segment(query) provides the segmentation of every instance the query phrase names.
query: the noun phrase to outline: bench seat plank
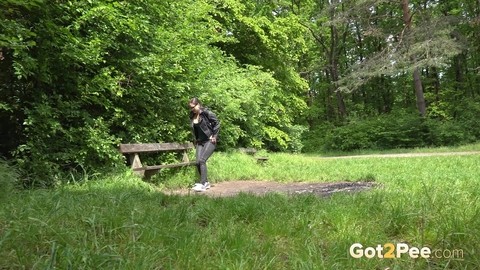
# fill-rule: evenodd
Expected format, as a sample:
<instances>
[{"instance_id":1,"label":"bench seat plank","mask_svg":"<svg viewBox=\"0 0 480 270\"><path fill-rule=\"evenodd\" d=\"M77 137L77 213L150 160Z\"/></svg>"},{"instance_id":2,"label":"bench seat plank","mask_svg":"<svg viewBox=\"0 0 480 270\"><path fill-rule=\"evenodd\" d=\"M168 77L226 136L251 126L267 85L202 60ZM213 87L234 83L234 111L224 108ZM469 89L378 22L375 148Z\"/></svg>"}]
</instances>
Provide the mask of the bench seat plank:
<instances>
[{"instance_id":1,"label":"bench seat plank","mask_svg":"<svg viewBox=\"0 0 480 270\"><path fill-rule=\"evenodd\" d=\"M120 144L120 152L125 154L132 153L145 153L154 152L173 151L177 151L186 150L194 148L193 143L152 143L148 144Z\"/></svg>"}]
</instances>

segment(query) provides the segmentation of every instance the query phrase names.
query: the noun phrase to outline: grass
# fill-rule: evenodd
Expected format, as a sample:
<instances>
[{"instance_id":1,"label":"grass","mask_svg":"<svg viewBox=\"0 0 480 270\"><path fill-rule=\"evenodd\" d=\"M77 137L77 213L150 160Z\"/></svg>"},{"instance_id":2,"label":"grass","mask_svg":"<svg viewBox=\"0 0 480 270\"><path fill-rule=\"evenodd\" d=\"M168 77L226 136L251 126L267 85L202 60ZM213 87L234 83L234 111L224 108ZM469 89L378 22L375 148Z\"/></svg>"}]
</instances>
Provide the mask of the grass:
<instances>
[{"instance_id":1,"label":"grass","mask_svg":"<svg viewBox=\"0 0 480 270\"><path fill-rule=\"evenodd\" d=\"M0 215L0 269L245 269L480 269L480 208L479 155L399 158L337 159L321 159L312 156L288 154L267 154L270 159L266 165L258 165L252 157L237 153L215 153L209 162L212 182L249 179L289 182L301 181L322 182L368 180L378 182L378 187L371 191L354 194L337 194L328 198L321 198L310 195L287 196L280 194L271 194L261 197L245 194L229 198L210 198L203 196L166 196L158 189L183 186L192 182L195 176L193 168L182 170L158 185L141 181L128 172L105 176L100 179L62 186L53 190L33 190L14 193L4 200ZM433 250L446 251L463 251L462 255L428 259L412 259L404 255L399 259L366 258L354 259L349 253L350 246L356 242L368 247L399 242L407 243L412 247L429 247ZM160 178L152 180L158 184Z\"/></svg>"},{"instance_id":2,"label":"grass","mask_svg":"<svg viewBox=\"0 0 480 270\"><path fill-rule=\"evenodd\" d=\"M0 194L0 203L2 203L2 201L7 199L13 191L16 179L18 179L18 175L16 171L11 167L10 167L6 161L1 158L0 159L0 187L1 185Z\"/></svg>"}]
</instances>

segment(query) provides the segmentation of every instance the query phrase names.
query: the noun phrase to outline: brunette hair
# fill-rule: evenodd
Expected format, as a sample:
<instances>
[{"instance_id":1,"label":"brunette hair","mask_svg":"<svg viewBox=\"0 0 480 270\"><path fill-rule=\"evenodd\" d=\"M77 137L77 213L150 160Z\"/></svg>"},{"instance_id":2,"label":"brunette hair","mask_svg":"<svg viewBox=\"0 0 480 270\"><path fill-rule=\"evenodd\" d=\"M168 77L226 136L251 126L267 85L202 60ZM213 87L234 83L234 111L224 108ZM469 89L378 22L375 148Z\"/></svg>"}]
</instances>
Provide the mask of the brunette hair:
<instances>
[{"instance_id":1,"label":"brunette hair","mask_svg":"<svg viewBox=\"0 0 480 270\"><path fill-rule=\"evenodd\" d=\"M197 97L195 97L190 99L188 104L190 111L190 119L193 119L194 115L195 115L193 111L191 110L190 105L191 104L196 105L194 106L199 105L201 110L203 110L204 109L202 105Z\"/></svg>"},{"instance_id":2,"label":"brunette hair","mask_svg":"<svg viewBox=\"0 0 480 270\"><path fill-rule=\"evenodd\" d=\"M192 98L189 100L189 101L188 105L192 104L196 105L200 104L200 106L202 106L198 98L196 97Z\"/></svg>"}]
</instances>

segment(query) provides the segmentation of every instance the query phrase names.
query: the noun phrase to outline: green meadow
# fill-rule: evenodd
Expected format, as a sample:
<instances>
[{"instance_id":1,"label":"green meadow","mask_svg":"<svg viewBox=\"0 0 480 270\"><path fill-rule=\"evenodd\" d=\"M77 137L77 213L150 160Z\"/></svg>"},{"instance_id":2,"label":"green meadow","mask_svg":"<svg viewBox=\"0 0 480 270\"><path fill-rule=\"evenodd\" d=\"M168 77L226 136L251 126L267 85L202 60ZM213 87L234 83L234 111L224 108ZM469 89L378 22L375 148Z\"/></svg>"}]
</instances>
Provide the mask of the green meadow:
<instances>
[{"instance_id":1,"label":"green meadow","mask_svg":"<svg viewBox=\"0 0 480 270\"><path fill-rule=\"evenodd\" d=\"M194 194L184 196L164 194L165 189L189 186L196 177L194 169L189 167L145 182L127 171L100 176L73 177L54 189L3 192L0 201L0 269L480 269L480 169L480 155L383 158L350 158L334 159L311 155L276 153L259 153L270 157L266 165L260 165L249 155L233 152L214 154L208 164L212 182L235 180L260 180L286 182L374 181L376 188L358 193L338 193L326 198L313 195L287 195L274 193L259 197L248 194L241 194L235 197L215 198ZM431 252L428 258L412 258L406 251L397 256L398 244L406 246L415 254L415 249L428 248ZM355 259L350 251L354 243L362 244L363 249L354 249L356 254L366 251L367 256ZM4 179L16 176L3 165L0 169L0 174ZM395 258L379 258L380 254L394 254ZM379 244L384 250L372 252ZM478 146L462 150L478 150Z\"/></svg>"}]
</instances>

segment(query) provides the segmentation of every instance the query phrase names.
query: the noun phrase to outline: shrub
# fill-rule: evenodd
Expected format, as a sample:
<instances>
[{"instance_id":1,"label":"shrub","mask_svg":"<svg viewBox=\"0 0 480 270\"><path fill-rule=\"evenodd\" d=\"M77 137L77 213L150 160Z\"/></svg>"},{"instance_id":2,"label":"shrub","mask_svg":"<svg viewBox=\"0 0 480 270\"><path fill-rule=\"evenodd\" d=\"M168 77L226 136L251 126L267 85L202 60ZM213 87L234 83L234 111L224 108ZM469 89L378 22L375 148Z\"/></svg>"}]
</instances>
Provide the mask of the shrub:
<instances>
[{"instance_id":1,"label":"shrub","mask_svg":"<svg viewBox=\"0 0 480 270\"><path fill-rule=\"evenodd\" d=\"M459 108L458 109L456 118L458 123L462 126L462 128L470 134L476 140L480 140L480 126L477 119L480 114L480 97L475 99L462 101L460 105L455 107Z\"/></svg>"},{"instance_id":2,"label":"shrub","mask_svg":"<svg viewBox=\"0 0 480 270\"><path fill-rule=\"evenodd\" d=\"M378 130L373 136L373 138L376 142L376 146L381 149L404 148L423 147L429 145L429 131L424 119L419 117L415 114L406 112L398 112L382 116L381 117L369 121L371 126L375 126Z\"/></svg>"},{"instance_id":3,"label":"shrub","mask_svg":"<svg viewBox=\"0 0 480 270\"><path fill-rule=\"evenodd\" d=\"M355 121L343 126L336 128L326 136L326 140L325 149L330 150L350 151L360 149L368 149L375 148L375 143L373 137L375 132L368 122L359 121Z\"/></svg>"},{"instance_id":4,"label":"shrub","mask_svg":"<svg viewBox=\"0 0 480 270\"><path fill-rule=\"evenodd\" d=\"M475 137L468 128L467 128L460 122L449 121L429 120L428 123L428 127L430 132L431 140L431 145L436 146L461 145L460 144L475 142Z\"/></svg>"},{"instance_id":5,"label":"shrub","mask_svg":"<svg viewBox=\"0 0 480 270\"><path fill-rule=\"evenodd\" d=\"M290 141L289 141L287 150L291 152L301 152L304 145L302 141L302 134L308 129L304 126L300 125L294 125L290 127L289 132Z\"/></svg>"},{"instance_id":6,"label":"shrub","mask_svg":"<svg viewBox=\"0 0 480 270\"><path fill-rule=\"evenodd\" d=\"M413 112L400 111L367 119L353 119L340 126L336 126L324 124L315 129L308 132L304 135L305 152L312 152L325 150L334 151L349 151L365 149L384 149L407 148L456 145L473 142L480 137L480 133L477 129L477 125L473 124L469 114L465 112L459 120L447 120L422 118Z\"/></svg>"},{"instance_id":7,"label":"shrub","mask_svg":"<svg viewBox=\"0 0 480 270\"><path fill-rule=\"evenodd\" d=\"M326 150L326 143L327 139L333 131L334 125L327 122L322 125L318 126L314 129L308 130L303 132L302 137L302 142L303 146L302 148L302 152L320 152Z\"/></svg>"}]
</instances>

